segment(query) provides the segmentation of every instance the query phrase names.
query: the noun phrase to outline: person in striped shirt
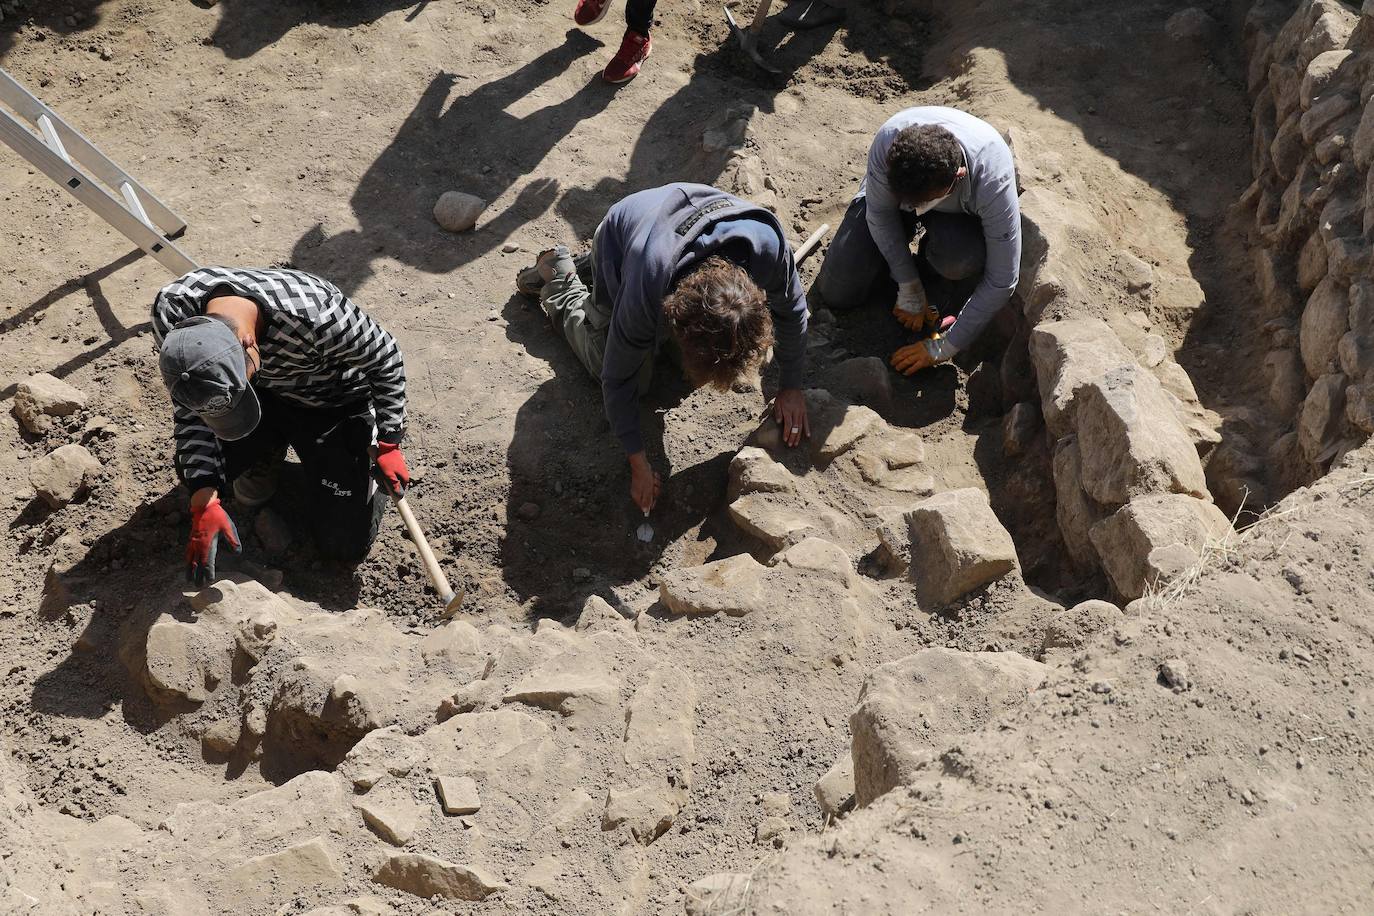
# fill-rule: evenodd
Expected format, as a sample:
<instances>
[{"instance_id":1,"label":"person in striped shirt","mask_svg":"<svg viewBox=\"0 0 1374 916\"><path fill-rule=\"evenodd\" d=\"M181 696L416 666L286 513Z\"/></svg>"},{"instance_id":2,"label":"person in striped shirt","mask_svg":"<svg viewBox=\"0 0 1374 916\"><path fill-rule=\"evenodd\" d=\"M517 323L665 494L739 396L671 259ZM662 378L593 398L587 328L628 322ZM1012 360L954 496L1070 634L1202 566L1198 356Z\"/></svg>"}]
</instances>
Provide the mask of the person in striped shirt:
<instances>
[{"instance_id":1,"label":"person in striped shirt","mask_svg":"<svg viewBox=\"0 0 1374 916\"><path fill-rule=\"evenodd\" d=\"M193 271L160 290L152 307L152 321L162 375L173 404L176 470L191 495L191 533L186 555L189 578L199 585L214 581L216 553L222 537L236 553L241 549L238 533L220 500L229 491L237 505L249 508L266 504L275 494L279 469L289 445L300 459L308 484L308 518L321 554L344 561L360 561L374 541L385 504L378 481L400 494L410 481L401 447L406 417L405 370L396 339L329 282L296 270L209 267Z\"/></svg>"}]
</instances>

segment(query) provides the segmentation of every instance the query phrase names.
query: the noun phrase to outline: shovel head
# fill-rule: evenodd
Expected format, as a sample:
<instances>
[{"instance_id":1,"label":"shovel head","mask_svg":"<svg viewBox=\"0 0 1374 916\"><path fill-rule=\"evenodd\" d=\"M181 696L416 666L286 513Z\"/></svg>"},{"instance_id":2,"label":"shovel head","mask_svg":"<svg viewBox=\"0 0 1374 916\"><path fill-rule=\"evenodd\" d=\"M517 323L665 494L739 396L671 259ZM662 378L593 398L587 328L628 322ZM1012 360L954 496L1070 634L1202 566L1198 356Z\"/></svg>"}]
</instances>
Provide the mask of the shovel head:
<instances>
[{"instance_id":1,"label":"shovel head","mask_svg":"<svg viewBox=\"0 0 1374 916\"><path fill-rule=\"evenodd\" d=\"M740 27L728 6L723 6L728 25L733 36L737 39L740 46L756 65L768 72L774 74L781 74L781 70L771 65L764 59L755 46L757 35L753 32Z\"/></svg>"}]
</instances>

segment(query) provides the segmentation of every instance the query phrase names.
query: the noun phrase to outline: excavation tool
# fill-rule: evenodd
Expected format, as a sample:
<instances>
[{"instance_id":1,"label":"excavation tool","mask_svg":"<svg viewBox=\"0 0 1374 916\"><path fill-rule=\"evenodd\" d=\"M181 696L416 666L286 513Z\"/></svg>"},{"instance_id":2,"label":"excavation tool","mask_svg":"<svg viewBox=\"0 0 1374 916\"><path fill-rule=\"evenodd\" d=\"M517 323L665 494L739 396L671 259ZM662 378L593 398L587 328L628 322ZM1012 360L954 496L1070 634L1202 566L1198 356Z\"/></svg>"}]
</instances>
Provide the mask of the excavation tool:
<instances>
[{"instance_id":1,"label":"excavation tool","mask_svg":"<svg viewBox=\"0 0 1374 916\"><path fill-rule=\"evenodd\" d=\"M392 499L419 554L429 579L432 585L445 605L442 617L446 619L452 617L461 608L464 598L464 593L455 593L432 550L404 495L398 494L387 487Z\"/></svg>"},{"instance_id":2,"label":"excavation tool","mask_svg":"<svg viewBox=\"0 0 1374 916\"><path fill-rule=\"evenodd\" d=\"M794 252L794 264L799 265L815 252L830 228L829 223L822 223Z\"/></svg>"},{"instance_id":3,"label":"excavation tool","mask_svg":"<svg viewBox=\"0 0 1374 916\"><path fill-rule=\"evenodd\" d=\"M740 27L728 5L723 7L729 28L743 50L761 69L773 74L780 74L782 71L768 63L760 53L757 47L759 34L771 8L771 0L759 0L752 22L747 29Z\"/></svg>"}]
</instances>

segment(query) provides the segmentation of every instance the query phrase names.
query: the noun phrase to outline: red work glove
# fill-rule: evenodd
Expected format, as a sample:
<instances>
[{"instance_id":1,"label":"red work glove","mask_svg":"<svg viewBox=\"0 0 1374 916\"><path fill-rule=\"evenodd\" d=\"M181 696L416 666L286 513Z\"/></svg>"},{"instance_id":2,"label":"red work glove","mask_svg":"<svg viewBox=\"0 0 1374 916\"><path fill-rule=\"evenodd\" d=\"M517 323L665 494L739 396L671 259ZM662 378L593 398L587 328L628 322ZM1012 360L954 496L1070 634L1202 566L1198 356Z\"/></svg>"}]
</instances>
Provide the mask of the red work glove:
<instances>
[{"instance_id":1,"label":"red work glove","mask_svg":"<svg viewBox=\"0 0 1374 916\"><path fill-rule=\"evenodd\" d=\"M396 495L404 495L405 490L410 484L410 474L404 457L398 444L380 441L377 444L376 465L379 475Z\"/></svg>"},{"instance_id":2,"label":"red work glove","mask_svg":"<svg viewBox=\"0 0 1374 916\"><path fill-rule=\"evenodd\" d=\"M214 496L204 507L191 509L191 535L186 551L187 573L189 581L197 585L209 585L216 580L215 568L219 539L224 536L235 554L241 552L241 544L235 525L224 510L218 498Z\"/></svg>"}]
</instances>

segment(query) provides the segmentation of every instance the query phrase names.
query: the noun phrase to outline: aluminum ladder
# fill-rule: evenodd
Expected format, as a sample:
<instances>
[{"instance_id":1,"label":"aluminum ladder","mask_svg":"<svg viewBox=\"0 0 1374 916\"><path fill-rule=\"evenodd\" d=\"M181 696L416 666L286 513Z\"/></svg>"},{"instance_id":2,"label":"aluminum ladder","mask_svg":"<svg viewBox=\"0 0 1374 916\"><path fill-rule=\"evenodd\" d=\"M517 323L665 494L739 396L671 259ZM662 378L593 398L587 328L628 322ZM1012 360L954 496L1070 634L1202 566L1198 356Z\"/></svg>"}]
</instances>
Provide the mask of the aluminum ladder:
<instances>
[{"instance_id":1,"label":"aluminum ladder","mask_svg":"<svg viewBox=\"0 0 1374 916\"><path fill-rule=\"evenodd\" d=\"M188 224L5 71L0 68L0 140L24 158L178 277L199 267L171 239L184 231Z\"/></svg>"}]
</instances>

